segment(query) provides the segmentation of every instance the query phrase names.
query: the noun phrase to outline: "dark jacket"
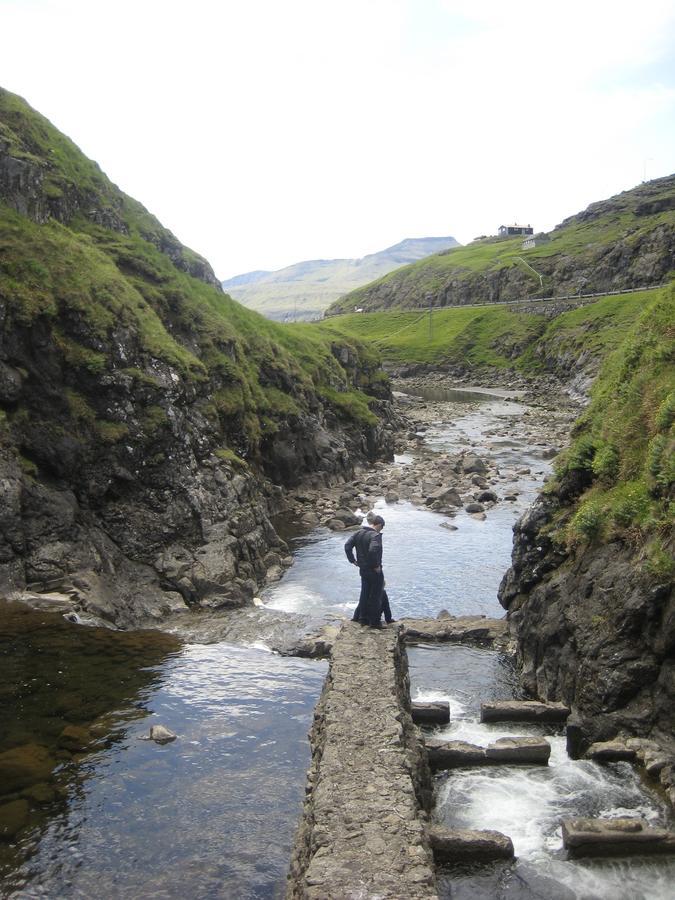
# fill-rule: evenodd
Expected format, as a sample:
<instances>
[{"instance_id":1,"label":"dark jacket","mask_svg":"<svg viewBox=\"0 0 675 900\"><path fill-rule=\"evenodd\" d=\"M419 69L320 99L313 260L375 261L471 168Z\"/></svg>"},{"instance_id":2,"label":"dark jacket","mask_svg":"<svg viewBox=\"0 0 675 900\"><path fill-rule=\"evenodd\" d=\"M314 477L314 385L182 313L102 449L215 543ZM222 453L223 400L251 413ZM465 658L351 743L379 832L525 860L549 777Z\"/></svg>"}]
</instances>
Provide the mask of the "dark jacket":
<instances>
[{"instance_id":1,"label":"dark jacket","mask_svg":"<svg viewBox=\"0 0 675 900\"><path fill-rule=\"evenodd\" d=\"M382 541L381 534L371 528L366 526L351 535L344 547L347 558L352 563L356 562L361 570L372 570L382 566ZM356 561L354 557L354 550L356 550Z\"/></svg>"}]
</instances>

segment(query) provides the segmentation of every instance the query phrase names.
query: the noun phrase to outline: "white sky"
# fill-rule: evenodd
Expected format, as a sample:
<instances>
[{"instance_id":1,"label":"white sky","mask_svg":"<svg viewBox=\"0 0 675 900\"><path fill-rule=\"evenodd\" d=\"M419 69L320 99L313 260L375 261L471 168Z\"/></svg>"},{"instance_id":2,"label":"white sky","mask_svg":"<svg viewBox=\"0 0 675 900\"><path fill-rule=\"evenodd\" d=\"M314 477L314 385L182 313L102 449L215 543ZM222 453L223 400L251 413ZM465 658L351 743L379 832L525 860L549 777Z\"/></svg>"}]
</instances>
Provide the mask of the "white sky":
<instances>
[{"instance_id":1,"label":"white sky","mask_svg":"<svg viewBox=\"0 0 675 900\"><path fill-rule=\"evenodd\" d=\"M593 202L675 169L675 0L235 0L97 0L0 0L0 85L19 94L69 136L125 191L139 200L185 243L208 258L221 279L252 269L276 269L303 259L363 256L410 236L452 235L463 243L515 220L544 231Z\"/></svg>"}]
</instances>

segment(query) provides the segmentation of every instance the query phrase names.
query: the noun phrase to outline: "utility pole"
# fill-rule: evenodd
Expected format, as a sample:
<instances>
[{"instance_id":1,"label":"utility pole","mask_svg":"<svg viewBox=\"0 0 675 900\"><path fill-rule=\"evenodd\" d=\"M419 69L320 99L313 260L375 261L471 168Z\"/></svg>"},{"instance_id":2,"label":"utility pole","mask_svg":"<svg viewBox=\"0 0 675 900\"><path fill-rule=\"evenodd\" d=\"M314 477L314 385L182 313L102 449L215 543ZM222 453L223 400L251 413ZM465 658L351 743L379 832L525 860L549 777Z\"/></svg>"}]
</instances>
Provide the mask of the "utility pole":
<instances>
[{"instance_id":1,"label":"utility pole","mask_svg":"<svg viewBox=\"0 0 675 900\"><path fill-rule=\"evenodd\" d=\"M433 296L430 292L427 296L427 299L429 303L429 319L428 323L429 327L429 344L432 340L433 331L432 312L433 307L432 304L433 300Z\"/></svg>"}]
</instances>

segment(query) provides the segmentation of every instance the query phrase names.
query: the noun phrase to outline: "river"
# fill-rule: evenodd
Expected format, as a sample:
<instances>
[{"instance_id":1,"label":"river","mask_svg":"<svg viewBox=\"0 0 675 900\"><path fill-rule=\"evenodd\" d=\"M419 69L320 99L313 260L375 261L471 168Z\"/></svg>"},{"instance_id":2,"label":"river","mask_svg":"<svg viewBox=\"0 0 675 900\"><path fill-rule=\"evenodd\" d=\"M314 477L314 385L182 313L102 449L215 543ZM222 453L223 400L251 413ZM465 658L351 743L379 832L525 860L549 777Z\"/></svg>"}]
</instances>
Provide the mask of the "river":
<instances>
[{"instance_id":1,"label":"river","mask_svg":"<svg viewBox=\"0 0 675 900\"><path fill-rule=\"evenodd\" d=\"M57 614L7 606L0 607L0 683L3 696L0 738L0 774L4 753L39 746L55 768L51 779L41 774L39 752L29 783L3 786L11 809L15 838L0 843L3 897L277 898L283 895L286 866L302 802L309 752L307 733L327 668L326 663L278 656L260 644L196 643L154 632L127 634L70 625ZM606 767L567 760L561 736L554 736L551 766L541 771L502 768L437 777L437 818L466 827L499 828L513 837L519 859L516 864L442 871L440 882L443 898L606 898L664 898L675 873L671 863L567 863L559 857L559 815L628 809L660 822L668 818L663 802L641 784L626 763ZM410 502L374 503L385 518L385 571L394 616L452 614L502 615L496 597L498 583L510 560L512 525L539 488L550 467L517 424L528 408L499 396L440 397L454 403L451 423L430 414L425 436L427 446L442 452L476 444L495 458L516 499L492 507L484 520L461 512L449 519ZM482 744L514 729L481 726L476 719L480 699L514 697L518 687L510 661L497 653L460 647L420 647L409 650L414 696L449 698L453 711L451 734ZM359 578L342 553L345 534L317 528L293 540L294 566L262 595L266 607L316 617L352 614ZM164 747L142 739L159 722L179 736ZM414 461L410 453L401 453L392 468L404 472Z\"/></svg>"}]
</instances>

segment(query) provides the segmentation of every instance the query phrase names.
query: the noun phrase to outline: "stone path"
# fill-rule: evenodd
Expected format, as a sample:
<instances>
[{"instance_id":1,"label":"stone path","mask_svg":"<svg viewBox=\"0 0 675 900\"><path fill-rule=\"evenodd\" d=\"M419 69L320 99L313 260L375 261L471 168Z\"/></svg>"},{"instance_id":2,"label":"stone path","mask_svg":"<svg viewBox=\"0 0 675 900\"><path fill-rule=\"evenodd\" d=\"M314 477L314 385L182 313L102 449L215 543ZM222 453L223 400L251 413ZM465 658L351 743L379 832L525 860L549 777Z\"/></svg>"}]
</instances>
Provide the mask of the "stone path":
<instances>
[{"instance_id":1,"label":"stone path","mask_svg":"<svg viewBox=\"0 0 675 900\"><path fill-rule=\"evenodd\" d=\"M299 827L290 868L287 899L317 900L372 900L436 898L433 856L427 833L428 813L433 795L426 753L411 719L407 659L399 625L376 631L351 622L343 626L333 646L330 668L310 737L313 754L303 818Z\"/></svg>"}]
</instances>

